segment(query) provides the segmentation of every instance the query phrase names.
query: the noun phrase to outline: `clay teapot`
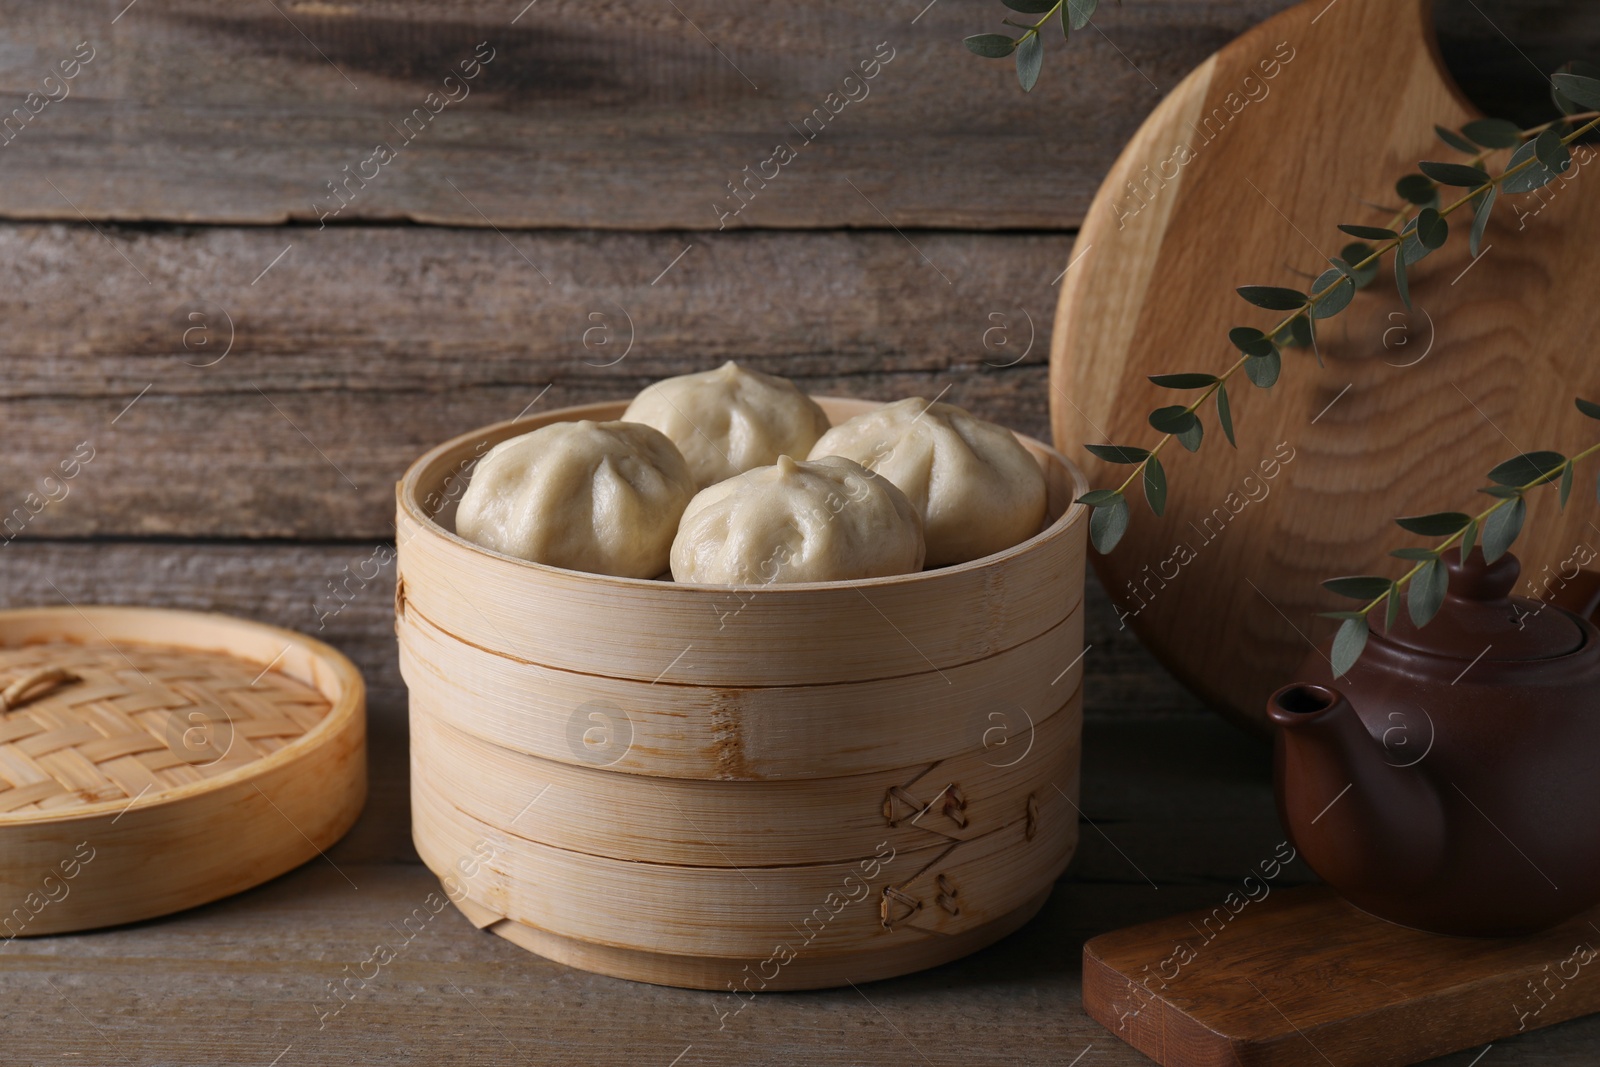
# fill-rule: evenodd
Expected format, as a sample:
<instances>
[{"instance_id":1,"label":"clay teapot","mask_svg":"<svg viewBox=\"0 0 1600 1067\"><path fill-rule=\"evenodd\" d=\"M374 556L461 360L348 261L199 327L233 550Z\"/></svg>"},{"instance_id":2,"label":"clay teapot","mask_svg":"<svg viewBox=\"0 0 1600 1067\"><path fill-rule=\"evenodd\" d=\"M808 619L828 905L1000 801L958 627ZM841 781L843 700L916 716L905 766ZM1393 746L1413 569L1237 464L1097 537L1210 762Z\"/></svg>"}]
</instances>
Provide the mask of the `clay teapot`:
<instances>
[{"instance_id":1,"label":"clay teapot","mask_svg":"<svg viewBox=\"0 0 1600 1067\"><path fill-rule=\"evenodd\" d=\"M1465 562L1454 549L1446 555L1449 591L1436 618L1419 630L1404 611L1387 634L1378 619L1361 659L1336 683L1320 650L1302 666L1305 682L1287 686L1270 697L1268 712L1276 731L1275 769L1278 810L1294 845L1316 873L1356 906L1385 919L1430 932L1474 936L1516 935L1551 927L1600 901L1600 633L1590 621L1600 589L1589 573L1568 580L1567 601L1581 612L1511 594L1521 569L1509 553L1488 564L1476 547Z\"/></svg>"}]
</instances>

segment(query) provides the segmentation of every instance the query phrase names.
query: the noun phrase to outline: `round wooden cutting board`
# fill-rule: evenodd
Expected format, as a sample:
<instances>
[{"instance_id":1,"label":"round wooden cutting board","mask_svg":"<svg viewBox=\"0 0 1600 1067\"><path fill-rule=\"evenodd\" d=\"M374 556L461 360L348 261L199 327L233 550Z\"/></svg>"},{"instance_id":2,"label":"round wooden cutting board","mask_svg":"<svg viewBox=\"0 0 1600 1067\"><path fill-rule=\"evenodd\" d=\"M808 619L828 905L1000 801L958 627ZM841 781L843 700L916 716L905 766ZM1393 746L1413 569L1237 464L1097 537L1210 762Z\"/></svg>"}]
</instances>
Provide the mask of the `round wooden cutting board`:
<instances>
[{"instance_id":1,"label":"round wooden cutting board","mask_svg":"<svg viewBox=\"0 0 1600 1067\"><path fill-rule=\"evenodd\" d=\"M1600 168L1587 148L1566 177L1531 195L1502 197L1476 263L1468 257L1464 212L1453 215L1450 242L1412 270L1412 313L1395 296L1390 262L1343 314L1320 323L1324 365L1291 350L1275 388L1256 390L1241 376L1229 384L1239 447L1228 446L1209 402L1202 411L1207 433L1198 456L1173 445L1162 453L1171 487L1163 519L1134 498L1132 527L1113 554L1093 558L1119 614L1177 677L1227 717L1265 728L1264 700L1332 630L1315 612L1352 606L1321 590L1320 580L1347 573L1403 574L1389 549L1423 542L1391 524L1394 516L1483 508L1484 472L1520 451L1548 448L1570 454L1594 441L1598 426L1573 409L1574 395L1600 401L1600 360L1594 351L1600 308L1593 289L1600 262ZM1387 225L1397 205L1393 182L1423 159L1461 161L1433 132L1477 117L1440 66L1427 0L1311 0L1258 26L1203 63L1157 107L1115 164L1090 209L1065 277L1052 341L1051 406L1056 446L1084 467L1096 487L1116 486L1127 471L1087 456L1084 442L1150 446L1161 436L1145 422L1150 409L1188 399L1147 381L1149 374L1224 370L1237 355L1225 336L1231 326L1270 327L1278 320L1235 295L1241 283L1304 287L1349 240L1335 224ZM1531 494L1527 528L1514 550L1523 561L1522 594L1538 596L1600 550L1600 522L1590 470L1563 515L1553 490Z\"/></svg>"}]
</instances>

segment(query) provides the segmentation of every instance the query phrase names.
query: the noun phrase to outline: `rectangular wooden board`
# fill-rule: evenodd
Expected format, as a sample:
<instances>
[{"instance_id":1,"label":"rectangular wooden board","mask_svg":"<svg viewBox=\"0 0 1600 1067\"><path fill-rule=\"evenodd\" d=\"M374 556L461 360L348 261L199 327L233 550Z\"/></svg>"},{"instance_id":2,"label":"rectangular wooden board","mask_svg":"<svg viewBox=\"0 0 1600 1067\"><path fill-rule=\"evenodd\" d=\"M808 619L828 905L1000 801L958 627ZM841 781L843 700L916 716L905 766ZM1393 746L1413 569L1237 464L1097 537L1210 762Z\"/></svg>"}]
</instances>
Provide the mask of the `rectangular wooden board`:
<instances>
[{"instance_id":1,"label":"rectangular wooden board","mask_svg":"<svg viewBox=\"0 0 1600 1067\"><path fill-rule=\"evenodd\" d=\"M1588 913L1544 934L1516 939L1466 939L1426 934L1379 920L1349 905L1323 885L1269 891L1253 902L1238 894L1213 910L1186 913L1095 937L1084 945L1083 999L1086 1012L1117 1036L1166 1067L1393 1067L1478 1046L1600 1011L1599 911Z\"/></svg>"}]
</instances>

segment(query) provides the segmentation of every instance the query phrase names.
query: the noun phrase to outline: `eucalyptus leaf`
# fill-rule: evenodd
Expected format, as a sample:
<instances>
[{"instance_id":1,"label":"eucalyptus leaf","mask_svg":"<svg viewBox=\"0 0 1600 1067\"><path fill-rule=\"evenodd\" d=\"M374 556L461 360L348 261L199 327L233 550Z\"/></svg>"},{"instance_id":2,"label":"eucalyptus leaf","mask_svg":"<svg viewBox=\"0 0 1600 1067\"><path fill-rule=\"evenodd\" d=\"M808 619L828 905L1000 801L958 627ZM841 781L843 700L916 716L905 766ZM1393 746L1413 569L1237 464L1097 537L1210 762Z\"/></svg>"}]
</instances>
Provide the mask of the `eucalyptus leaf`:
<instances>
[{"instance_id":1,"label":"eucalyptus leaf","mask_svg":"<svg viewBox=\"0 0 1600 1067\"><path fill-rule=\"evenodd\" d=\"M1415 229L1418 238L1425 247L1431 250L1437 249L1446 243L1448 232L1448 221L1435 209L1430 207L1422 210L1417 217Z\"/></svg>"},{"instance_id":2,"label":"eucalyptus leaf","mask_svg":"<svg viewBox=\"0 0 1600 1067\"><path fill-rule=\"evenodd\" d=\"M1103 554L1111 553L1129 527L1130 511L1126 498L1118 493L1117 500L1094 509L1090 519L1090 537L1095 549Z\"/></svg>"},{"instance_id":3,"label":"eucalyptus leaf","mask_svg":"<svg viewBox=\"0 0 1600 1067\"><path fill-rule=\"evenodd\" d=\"M1353 298L1356 288L1354 279L1335 268L1326 271L1316 279L1312 287L1315 298L1309 312L1310 317L1318 319L1331 317L1344 310Z\"/></svg>"},{"instance_id":4,"label":"eucalyptus leaf","mask_svg":"<svg viewBox=\"0 0 1600 1067\"><path fill-rule=\"evenodd\" d=\"M1247 302L1267 310L1284 311L1296 310L1304 306L1307 300L1306 294L1293 289L1282 287L1258 285L1240 286L1237 291Z\"/></svg>"},{"instance_id":5,"label":"eucalyptus leaf","mask_svg":"<svg viewBox=\"0 0 1600 1067\"><path fill-rule=\"evenodd\" d=\"M1300 316L1291 321L1289 328L1290 332L1290 343L1302 347L1309 347L1314 348L1316 344L1313 321L1307 316Z\"/></svg>"},{"instance_id":6,"label":"eucalyptus leaf","mask_svg":"<svg viewBox=\"0 0 1600 1067\"><path fill-rule=\"evenodd\" d=\"M1575 404L1577 408L1581 413L1590 418L1600 420L1600 405L1582 398L1575 398Z\"/></svg>"},{"instance_id":7,"label":"eucalyptus leaf","mask_svg":"<svg viewBox=\"0 0 1600 1067\"><path fill-rule=\"evenodd\" d=\"M1064 10L1071 29L1075 30L1081 29L1088 24L1097 8L1098 0L1067 0Z\"/></svg>"},{"instance_id":8,"label":"eucalyptus leaf","mask_svg":"<svg viewBox=\"0 0 1600 1067\"><path fill-rule=\"evenodd\" d=\"M1424 565L1413 578L1408 589L1408 609L1411 620L1418 628L1424 626L1434 618L1443 602L1448 587L1448 573L1442 561L1435 559Z\"/></svg>"},{"instance_id":9,"label":"eucalyptus leaf","mask_svg":"<svg viewBox=\"0 0 1600 1067\"><path fill-rule=\"evenodd\" d=\"M1275 350L1271 353L1263 356L1247 358L1243 368L1247 376L1254 385L1261 388L1270 388L1278 379L1281 369L1281 355Z\"/></svg>"},{"instance_id":10,"label":"eucalyptus leaf","mask_svg":"<svg viewBox=\"0 0 1600 1067\"><path fill-rule=\"evenodd\" d=\"M1436 134L1450 147L1469 155L1475 155L1478 149L1477 145L1460 134L1438 125L1434 126Z\"/></svg>"},{"instance_id":11,"label":"eucalyptus leaf","mask_svg":"<svg viewBox=\"0 0 1600 1067\"><path fill-rule=\"evenodd\" d=\"M1204 431L1203 423L1197 418L1193 424L1186 430L1177 434L1176 438L1183 447L1192 453L1198 451L1202 443Z\"/></svg>"},{"instance_id":12,"label":"eucalyptus leaf","mask_svg":"<svg viewBox=\"0 0 1600 1067\"><path fill-rule=\"evenodd\" d=\"M1394 272L1397 292L1402 302L1408 311L1412 309L1406 267L1406 248L1402 245L1395 249L1394 260Z\"/></svg>"},{"instance_id":13,"label":"eucalyptus leaf","mask_svg":"<svg viewBox=\"0 0 1600 1067\"><path fill-rule=\"evenodd\" d=\"M1440 512L1416 516L1402 517L1394 520L1396 524L1406 531L1428 537L1441 537L1456 533L1472 520L1467 514L1456 512Z\"/></svg>"},{"instance_id":14,"label":"eucalyptus leaf","mask_svg":"<svg viewBox=\"0 0 1600 1067\"><path fill-rule=\"evenodd\" d=\"M1563 467L1559 488L1559 501L1561 509L1564 510L1570 496L1574 479L1574 463L1569 460Z\"/></svg>"},{"instance_id":15,"label":"eucalyptus leaf","mask_svg":"<svg viewBox=\"0 0 1600 1067\"><path fill-rule=\"evenodd\" d=\"M1356 266L1374 255L1374 248L1364 243L1354 242L1342 247L1339 259L1350 265L1349 272L1354 279L1357 289L1363 288L1376 278L1380 261L1376 259L1364 266Z\"/></svg>"},{"instance_id":16,"label":"eucalyptus leaf","mask_svg":"<svg viewBox=\"0 0 1600 1067\"><path fill-rule=\"evenodd\" d=\"M1486 562L1494 562L1507 551L1520 532L1526 515L1526 503L1522 496L1518 495L1489 514L1483 525L1482 534L1482 545Z\"/></svg>"},{"instance_id":17,"label":"eucalyptus leaf","mask_svg":"<svg viewBox=\"0 0 1600 1067\"><path fill-rule=\"evenodd\" d=\"M1441 185L1472 188L1488 183L1490 179L1486 172L1477 168L1457 163L1427 161L1419 162L1419 169L1429 178Z\"/></svg>"},{"instance_id":18,"label":"eucalyptus leaf","mask_svg":"<svg viewBox=\"0 0 1600 1067\"><path fill-rule=\"evenodd\" d=\"M1229 332L1229 339L1240 351L1249 356L1263 356L1277 349L1261 330L1251 327L1234 327Z\"/></svg>"},{"instance_id":19,"label":"eucalyptus leaf","mask_svg":"<svg viewBox=\"0 0 1600 1067\"><path fill-rule=\"evenodd\" d=\"M1163 515L1167 496L1167 482L1164 470L1157 456L1151 456L1143 469L1143 488L1147 502L1156 517Z\"/></svg>"},{"instance_id":20,"label":"eucalyptus leaf","mask_svg":"<svg viewBox=\"0 0 1600 1067\"><path fill-rule=\"evenodd\" d=\"M1149 380L1160 387L1183 390L1201 388L1205 388L1217 382L1218 378L1214 375L1203 373L1174 373L1149 376Z\"/></svg>"},{"instance_id":21,"label":"eucalyptus leaf","mask_svg":"<svg viewBox=\"0 0 1600 1067\"><path fill-rule=\"evenodd\" d=\"M1414 219L1407 223L1402 232L1402 241L1396 251L1405 255L1408 267L1417 264L1431 254L1434 248L1424 243L1417 229L1419 219ZM1435 210L1430 208L1423 211Z\"/></svg>"},{"instance_id":22,"label":"eucalyptus leaf","mask_svg":"<svg viewBox=\"0 0 1600 1067\"><path fill-rule=\"evenodd\" d=\"M1074 502L1094 507L1098 507L1110 502L1122 494L1118 490L1108 489L1098 489L1087 492Z\"/></svg>"},{"instance_id":23,"label":"eucalyptus leaf","mask_svg":"<svg viewBox=\"0 0 1600 1067\"><path fill-rule=\"evenodd\" d=\"M1564 96L1587 110L1600 110L1600 78L1583 76L1571 73L1556 73L1551 78L1554 88Z\"/></svg>"},{"instance_id":24,"label":"eucalyptus leaf","mask_svg":"<svg viewBox=\"0 0 1600 1067\"><path fill-rule=\"evenodd\" d=\"M1570 98L1561 91L1559 83L1552 77L1552 100L1563 115L1571 115L1588 109ZM1557 73L1557 77L1562 74L1575 74L1600 81L1600 67L1583 61L1573 60L1563 65Z\"/></svg>"},{"instance_id":25,"label":"eucalyptus leaf","mask_svg":"<svg viewBox=\"0 0 1600 1067\"><path fill-rule=\"evenodd\" d=\"M1153 428L1163 433L1178 434L1185 432L1196 422L1196 416L1184 405L1172 405L1156 409L1149 414L1148 421Z\"/></svg>"},{"instance_id":26,"label":"eucalyptus leaf","mask_svg":"<svg viewBox=\"0 0 1600 1067\"><path fill-rule=\"evenodd\" d=\"M1339 224L1337 228L1348 235L1368 240L1385 240L1397 238L1398 234L1394 231L1387 228L1352 224Z\"/></svg>"},{"instance_id":27,"label":"eucalyptus leaf","mask_svg":"<svg viewBox=\"0 0 1600 1067\"><path fill-rule=\"evenodd\" d=\"M1423 174L1412 173L1404 176L1396 182L1395 190L1402 199L1412 204L1435 207L1438 203L1438 193L1434 184Z\"/></svg>"},{"instance_id":28,"label":"eucalyptus leaf","mask_svg":"<svg viewBox=\"0 0 1600 1067\"><path fill-rule=\"evenodd\" d=\"M1150 456L1150 451L1135 446L1086 444L1085 449L1100 459L1119 464L1138 464Z\"/></svg>"},{"instance_id":29,"label":"eucalyptus leaf","mask_svg":"<svg viewBox=\"0 0 1600 1067\"><path fill-rule=\"evenodd\" d=\"M1322 583L1323 587L1340 596L1360 601L1371 601L1382 595L1390 588L1391 580L1383 577L1362 575L1340 577L1326 580Z\"/></svg>"},{"instance_id":30,"label":"eucalyptus leaf","mask_svg":"<svg viewBox=\"0 0 1600 1067\"><path fill-rule=\"evenodd\" d=\"M1498 194L1497 186L1491 185L1477 196L1474 211L1474 215L1469 237L1469 250L1474 259L1479 255L1483 236L1492 213Z\"/></svg>"},{"instance_id":31,"label":"eucalyptus leaf","mask_svg":"<svg viewBox=\"0 0 1600 1067\"><path fill-rule=\"evenodd\" d=\"M1357 618L1350 618L1342 622L1334 638L1331 653L1331 662L1334 678L1341 677L1348 672L1359 658L1366 644L1370 632L1368 620L1364 616Z\"/></svg>"},{"instance_id":32,"label":"eucalyptus leaf","mask_svg":"<svg viewBox=\"0 0 1600 1067\"><path fill-rule=\"evenodd\" d=\"M1498 499L1507 499L1521 495L1522 489L1515 487L1495 485L1478 489L1479 493Z\"/></svg>"},{"instance_id":33,"label":"eucalyptus leaf","mask_svg":"<svg viewBox=\"0 0 1600 1067\"><path fill-rule=\"evenodd\" d=\"M1216 404L1219 423L1230 444L1237 448L1231 412L1231 407L1225 384L1219 386L1216 395Z\"/></svg>"},{"instance_id":34,"label":"eucalyptus leaf","mask_svg":"<svg viewBox=\"0 0 1600 1067\"><path fill-rule=\"evenodd\" d=\"M1003 34L988 33L970 36L964 39L964 43L969 50L977 55L988 58L1003 58L1011 54L1016 48L1016 41Z\"/></svg>"},{"instance_id":35,"label":"eucalyptus leaf","mask_svg":"<svg viewBox=\"0 0 1600 1067\"><path fill-rule=\"evenodd\" d=\"M1019 84L1025 92L1030 91L1036 83L1042 66L1043 48L1041 36L1036 32L1021 39L1016 51L1016 68Z\"/></svg>"},{"instance_id":36,"label":"eucalyptus leaf","mask_svg":"<svg viewBox=\"0 0 1600 1067\"><path fill-rule=\"evenodd\" d=\"M1488 473L1489 480L1503 486L1514 487L1525 486L1554 474L1567 460L1563 454L1552 451L1535 451L1521 454L1498 465Z\"/></svg>"},{"instance_id":37,"label":"eucalyptus leaf","mask_svg":"<svg viewBox=\"0 0 1600 1067\"><path fill-rule=\"evenodd\" d=\"M1477 519L1473 518L1468 524L1460 542L1460 554L1463 559L1469 557L1476 541L1479 527Z\"/></svg>"},{"instance_id":38,"label":"eucalyptus leaf","mask_svg":"<svg viewBox=\"0 0 1600 1067\"><path fill-rule=\"evenodd\" d=\"M1493 118L1486 118L1469 122L1463 126L1461 132L1478 145L1487 148L1499 149L1516 147L1521 141L1521 131L1515 123L1503 119Z\"/></svg>"},{"instance_id":39,"label":"eucalyptus leaf","mask_svg":"<svg viewBox=\"0 0 1600 1067\"><path fill-rule=\"evenodd\" d=\"M1507 163L1507 175L1499 183L1502 191L1508 194L1517 194L1529 192L1547 185L1559 175L1545 165L1536 155L1536 140L1526 143L1514 152ZM1526 167L1514 174L1508 172L1520 167Z\"/></svg>"},{"instance_id":40,"label":"eucalyptus leaf","mask_svg":"<svg viewBox=\"0 0 1600 1067\"><path fill-rule=\"evenodd\" d=\"M1386 597L1385 622L1385 632L1392 632L1394 624L1397 620L1400 607L1399 584L1391 581Z\"/></svg>"},{"instance_id":41,"label":"eucalyptus leaf","mask_svg":"<svg viewBox=\"0 0 1600 1067\"><path fill-rule=\"evenodd\" d=\"M1552 127L1545 130L1536 136L1533 142L1535 154L1545 168L1559 175L1567 169L1571 158L1566 145L1562 143L1562 137L1558 130Z\"/></svg>"},{"instance_id":42,"label":"eucalyptus leaf","mask_svg":"<svg viewBox=\"0 0 1600 1067\"><path fill-rule=\"evenodd\" d=\"M1001 0L1004 5L1012 10L1028 14L1042 14L1052 9L1055 5L1054 0Z\"/></svg>"}]
</instances>

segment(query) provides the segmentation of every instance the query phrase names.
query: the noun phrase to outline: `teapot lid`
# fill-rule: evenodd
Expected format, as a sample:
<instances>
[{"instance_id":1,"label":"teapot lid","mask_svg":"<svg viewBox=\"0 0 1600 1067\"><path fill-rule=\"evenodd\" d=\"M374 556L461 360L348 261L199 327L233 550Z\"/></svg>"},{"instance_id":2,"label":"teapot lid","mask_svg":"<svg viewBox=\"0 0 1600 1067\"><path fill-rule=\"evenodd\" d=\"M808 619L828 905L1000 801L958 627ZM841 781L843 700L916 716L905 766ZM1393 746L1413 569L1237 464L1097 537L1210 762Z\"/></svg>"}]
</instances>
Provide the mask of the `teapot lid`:
<instances>
[{"instance_id":1,"label":"teapot lid","mask_svg":"<svg viewBox=\"0 0 1600 1067\"><path fill-rule=\"evenodd\" d=\"M1391 631L1373 636L1397 646L1446 658L1507 662L1550 659L1576 652L1585 642L1584 631L1571 615L1545 601L1511 595L1520 574L1520 562L1507 552L1491 563L1486 561L1477 545L1463 562L1458 549L1450 549L1442 558L1448 573L1448 592L1438 613L1423 629L1412 624L1408 612L1401 612Z\"/></svg>"}]
</instances>

